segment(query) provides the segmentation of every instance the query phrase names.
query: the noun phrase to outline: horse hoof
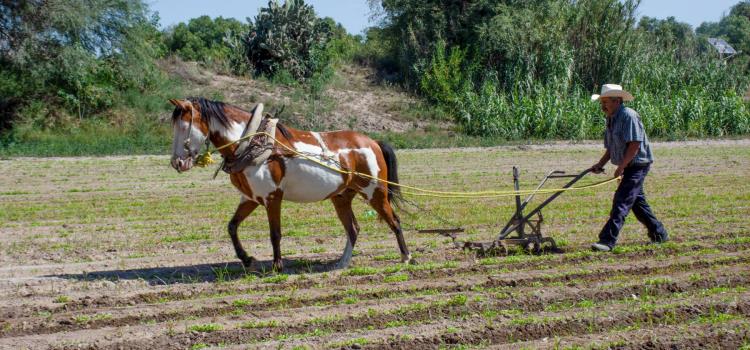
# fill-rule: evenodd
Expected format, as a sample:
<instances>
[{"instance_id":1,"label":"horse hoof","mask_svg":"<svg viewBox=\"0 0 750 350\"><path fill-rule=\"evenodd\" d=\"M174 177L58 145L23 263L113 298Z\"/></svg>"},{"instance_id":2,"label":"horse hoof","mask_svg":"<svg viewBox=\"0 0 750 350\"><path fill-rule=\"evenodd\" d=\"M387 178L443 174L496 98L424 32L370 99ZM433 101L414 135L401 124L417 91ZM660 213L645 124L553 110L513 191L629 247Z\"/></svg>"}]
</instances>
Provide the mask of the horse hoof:
<instances>
[{"instance_id":1,"label":"horse hoof","mask_svg":"<svg viewBox=\"0 0 750 350\"><path fill-rule=\"evenodd\" d=\"M349 262L340 261L336 263L333 268L336 270L345 269L349 267Z\"/></svg>"},{"instance_id":2,"label":"horse hoof","mask_svg":"<svg viewBox=\"0 0 750 350\"><path fill-rule=\"evenodd\" d=\"M411 257L411 254L409 254L405 256L402 256L401 261L404 264L417 265L416 260Z\"/></svg>"},{"instance_id":3,"label":"horse hoof","mask_svg":"<svg viewBox=\"0 0 750 350\"><path fill-rule=\"evenodd\" d=\"M279 261L277 263L276 261L272 263L272 270L275 272L282 272L283 268L283 262Z\"/></svg>"},{"instance_id":4,"label":"horse hoof","mask_svg":"<svg viewBox=\"0 0 750 350\"><path fill-rule=\"evenodd\" d=\"M246 257L240 259L244 267L247 269L251 268L252 266L256 261L256 259L252 257Z\"/></svg>"}]
</instances>

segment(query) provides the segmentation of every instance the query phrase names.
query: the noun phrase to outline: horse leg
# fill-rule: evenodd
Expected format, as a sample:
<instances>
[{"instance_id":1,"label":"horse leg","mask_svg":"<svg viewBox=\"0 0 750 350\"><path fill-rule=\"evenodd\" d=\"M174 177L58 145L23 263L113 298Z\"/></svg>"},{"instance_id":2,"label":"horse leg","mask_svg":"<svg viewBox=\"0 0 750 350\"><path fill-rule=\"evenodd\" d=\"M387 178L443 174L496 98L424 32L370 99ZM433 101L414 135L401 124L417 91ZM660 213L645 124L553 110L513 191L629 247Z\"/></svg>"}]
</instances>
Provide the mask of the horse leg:
<instances>
[{"instance_id":1,"label":"horse leg","mask_svg":"<svg viewBox=\"0 0 750 350\"><path fill-rule=\"evenodd\" d=\"M248 200L240 203L237 208L234 215L228 224L228 231L234 247L237 256L242 262L245 267L250 267L255 259L252 257L248 256L241 243L238 236L237 229L241 223L243 221L251 214L258 205L258 203Z\"/></svg>"},{"instance_id":2,"label":"horse leg","mask_svg":"<svg viewBox=\"0 0 750 350\"><path fill-rule=\"evenodd\" d=\"M400 223L400 220L393 210L391 205L387 197L387 193L385 189L377 188L374 192L373 196L369 203L383 220L384 219L395 235L397 240L401 256L401 261L404 263L416 264L416 261L412 258L405 241Z\"/></svg>"},{"instance_id":3,"label":"horse leg","mask_svg":"<svg viewBox=\"0 0 750 350\"><path fill-rule=\"evenodd\" d=\"M272 269L276 272L281 272L283 269L283 262L281 256L280 246L281 234L281 204L282 200L281 196L275 196L271 199L267 199L266 206L265 204L269 223L270 233L270 237L272 245L274 258L273 257Z\"/></svg>"},{"instance_id":4,"label":"horse leg","mask_svg":"<svg viewBox=\"0 0 750 350\"><path fill-rule=\"evenodd\" d=\"M348 267L351 261L352 254L354 245L356 244L359 228L358 224L352 210L351 205L352 200L356 193L352 191L347 191L339 195L334 196L331 198L339 218L347 233L347 242L341 257L335 267L336 269L340 269Z\"/></svg>"}]
</instances>

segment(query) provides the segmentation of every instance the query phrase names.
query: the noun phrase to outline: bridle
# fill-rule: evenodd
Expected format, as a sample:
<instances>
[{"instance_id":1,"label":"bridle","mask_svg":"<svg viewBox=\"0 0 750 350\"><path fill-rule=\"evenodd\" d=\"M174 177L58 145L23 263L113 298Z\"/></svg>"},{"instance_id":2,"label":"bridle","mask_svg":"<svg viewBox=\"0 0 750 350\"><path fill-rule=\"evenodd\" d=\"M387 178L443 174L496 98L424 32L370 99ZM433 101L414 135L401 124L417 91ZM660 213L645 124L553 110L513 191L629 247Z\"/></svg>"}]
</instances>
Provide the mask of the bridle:
<instances>
[{"instance_id":1,"label":"bridle","mask_svg":"<svg viewBox=\"0 0 750 350\"><path fill-rule=\"evenodd\" d=\"M194 106L191 106L191 118L189 122L189 125L186 132L187 136L184 142L183 146L188 155L192 158L190 147L191 143L191 133L192 129L193 121L195 117L195 110ZM208 149L210 140L207 136L205 143L206 149ZM198 153L200 153L200 149L199 148Z\"/></svg>"}]
</instances>

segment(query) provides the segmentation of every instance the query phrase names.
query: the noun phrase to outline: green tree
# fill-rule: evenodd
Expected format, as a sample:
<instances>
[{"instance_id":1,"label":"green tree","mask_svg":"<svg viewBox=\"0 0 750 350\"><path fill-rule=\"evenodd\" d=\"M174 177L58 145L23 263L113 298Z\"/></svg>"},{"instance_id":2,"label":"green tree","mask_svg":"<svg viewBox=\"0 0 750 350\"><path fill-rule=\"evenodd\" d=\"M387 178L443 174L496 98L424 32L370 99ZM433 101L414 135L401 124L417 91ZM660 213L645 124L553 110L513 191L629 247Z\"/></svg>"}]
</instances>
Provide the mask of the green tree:
<instances>
[{"instance_id":1,"label":"green tree","mask_svg":"<svg viewBox=\"0 0 750 350\"><path fill-rule=\"evenodd\" d=\"M302 0L286 0L282 6L275 0L270 0L267 7L261 9L254 22L255 27L247 42L247 54L248 60L254 67L256 74L265 74L271 76L281 73L288 74L295 80L302 81L312 76L314 72L326 66L328 56L322 53L330 39L334 29L332 20L328 21L318 18L313 8Z\"/></svg>"},{"instance_id":2,"label":"green tree","mask_svg":"<svg viewBox=\"0 0 750 350\"><path fill-rule=\"evenodd\" d=\"M235 71L242 71L241 62L236 61L236 50L244 50L242 43L252 28L252 23L245 24L235 19L219 17L212 19L206 15L190 20L186 23L181 23L167 31L166 39L169 50L186 60L203 62L211 64L220 69L231 68Z\"/></svg>"},{"instance_id":3,"label":"green tree","mask_svg":"<svg viewBox=\"0 0 750 350\"><path fill-rule=\"evenodd\" d=\"M148 8L141 1L117 0L13 0L0 3L0 77L4 81L0 90L0 105L4 106L0 115L0 125L7 127L22 114L46 125L53 125L55 120L70 112L80 119L111 107L115 103L118 92L129 90L148 91L162 78L154 63L154 58L162 54L161 35L155 28L159 17L149 15Z\"/></svg>"}]
</instances>

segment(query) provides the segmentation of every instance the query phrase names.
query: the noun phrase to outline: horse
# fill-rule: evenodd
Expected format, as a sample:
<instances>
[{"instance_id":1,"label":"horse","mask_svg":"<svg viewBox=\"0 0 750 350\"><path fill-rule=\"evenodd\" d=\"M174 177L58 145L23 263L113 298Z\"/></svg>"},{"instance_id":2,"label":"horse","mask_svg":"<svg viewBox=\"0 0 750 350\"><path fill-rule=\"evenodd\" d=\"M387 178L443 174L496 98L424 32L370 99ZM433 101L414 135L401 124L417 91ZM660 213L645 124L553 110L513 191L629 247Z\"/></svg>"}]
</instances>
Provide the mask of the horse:
<instances>
[{"instance_id":1,"label":"horse","mask_svg":"<svg viewBox=\"0 0 750 350\"><path fill-rule=\"evenodd\" d=\"M273 153L262 164L249 166L238 172L230 173L230 181L240 193L240 201L227 227L236 255L245 267L250 267L257 260L247 254L240 241L237 231L241 223L259 206L265 207L269 226L273 255L272 270L281 272L283 268L280 246L281 236L281 209L283 201L306 203L327 200L331 201L347 235L347 242L343 252L334 267L340 269L349 266L360 228L351 207L352 200L359 194L375 211L381 220L385 221L395 236L403 263L414 263L405 241L399 218L392 206L399 197L397 159L393 148L384 142L376 141L358 132L347 130L324 132L298 130L278 122L274 136L275 142L352 171L348 173L340 173L304 158L283 151L275 144ZM226 103L199 98L169 99L175 107L172 117L174 136L172 149L171 166L180 173L193 168L203 142L210 142L217 148L228 146L219 150L224 159L232 158L237 148L237 143L254 114L263 109L261 103L251 112ZM355 172L370 175L389 183L359 176Z\"/></svg>"}]
</instances>

